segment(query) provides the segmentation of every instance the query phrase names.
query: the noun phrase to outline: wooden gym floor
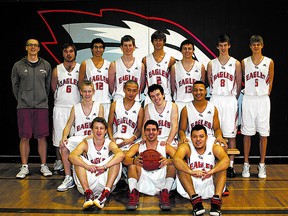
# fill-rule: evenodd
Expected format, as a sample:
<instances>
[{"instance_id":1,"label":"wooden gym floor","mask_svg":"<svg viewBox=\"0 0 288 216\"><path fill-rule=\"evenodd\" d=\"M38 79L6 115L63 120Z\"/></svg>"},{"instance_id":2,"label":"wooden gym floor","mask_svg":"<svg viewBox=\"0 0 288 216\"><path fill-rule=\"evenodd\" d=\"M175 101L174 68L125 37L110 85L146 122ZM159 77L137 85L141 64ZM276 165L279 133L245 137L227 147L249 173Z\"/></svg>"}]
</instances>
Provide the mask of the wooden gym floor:
<instances>
[{"instance_id":1,"label":"wooden gym floor","mask_svg":"<svg viewBox=\"0 0 288 216\"><path fill-rule=\"evenodd\" d=\"M140 203L136 211L125 211L125 205L128 201L127 192L127 187L124 181L120 181L117 187L109 199L109 203L102 209L95 209L83 211L82 206L84 198L75 187L65 192L57 192L56 189L64 178L63 174L57 174L50 177L43 177L40 173L40 164L33 163L29 164L30 171L31 175L22 180L16 179L15 176L19 170L20 163L0 163L0 216L25 215L38 215L94 215L92 214L104 215L191 215L191 205L190 201L181 197L174 191L171 196L172 211L160 211L158 204L158 197L140 195ZM251 165L251 177L247 179L241 178L242 165L236 163L235 167L237 174L236 178L231 179L227 178L227 185L230 191L230 196L223 197L222 214L225 215L249 216L256 215L288 215L288 164L267 164L267 179L258 179L256 165ZM205 215L209 215L210 205L210 200L204 200L204 206L206 210ZM53 164L48 164L51 169Z\"/></svg>"}]
</instances>

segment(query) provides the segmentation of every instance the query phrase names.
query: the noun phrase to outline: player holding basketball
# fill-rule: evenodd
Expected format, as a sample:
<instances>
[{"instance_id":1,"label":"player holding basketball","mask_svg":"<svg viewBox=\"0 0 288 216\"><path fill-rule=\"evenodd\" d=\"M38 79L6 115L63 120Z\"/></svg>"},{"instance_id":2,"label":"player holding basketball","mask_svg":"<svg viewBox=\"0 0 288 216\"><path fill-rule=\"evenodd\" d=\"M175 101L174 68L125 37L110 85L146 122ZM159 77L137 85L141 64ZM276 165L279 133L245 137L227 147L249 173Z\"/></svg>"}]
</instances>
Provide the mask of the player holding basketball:
<instances>
[{"instance_id":1,"label":"player holding basketball","mask_svg":"<svg viewBox=\"0 0 288 216\"><path fill-rule=\"evenodd\" d=\"M173 160L166 158L167 153L171 157L173 157L176 151L171 145L160 145L160 142L157 137L159 130L158 123L153 120L147 120L144 126L144 131L146 138L145 142L138 143L132 146L126 153L125 159L123 161L124 165L128 166L128 184L130 192L129 197L129 201L126 206L126 210L134 210L137 208L139 201L139 193L141 193L153 196L159 193L159 202L161 210L170 210L171 206L169 198L169 191L175 187L174 180L175 172L175 168L173 164ZM142 158L140 154L147 149L153 149L158 151L162 156L160 162L159 169L152 171L147 171L143 169L142 164ZM171 166L173 167L171 170Z\"/></svg>"},{"instance_id":2,"label":"player holding basketball","mask_svg":"<svg viewBox=\"0 0 288 216\"><path fill-rule=\"evenodd\" d=\"M178 176L176 180L178 193L185 198L191 199L193 210L193 215L199 215L204 214L205 210L202 203L202 199L206 199L211 198L211 206L210 215L221 215L221 205L222 201L221 199L222 193L225 187L226 179L226 170L229 164L229 158L222 146L214 143L216 138L208 139L207 130L203 125L196 125L192 128L191 137L192 142L186 143L182 143L178 148L174 156L174 162Z\"/></svg>"}]
</instances>

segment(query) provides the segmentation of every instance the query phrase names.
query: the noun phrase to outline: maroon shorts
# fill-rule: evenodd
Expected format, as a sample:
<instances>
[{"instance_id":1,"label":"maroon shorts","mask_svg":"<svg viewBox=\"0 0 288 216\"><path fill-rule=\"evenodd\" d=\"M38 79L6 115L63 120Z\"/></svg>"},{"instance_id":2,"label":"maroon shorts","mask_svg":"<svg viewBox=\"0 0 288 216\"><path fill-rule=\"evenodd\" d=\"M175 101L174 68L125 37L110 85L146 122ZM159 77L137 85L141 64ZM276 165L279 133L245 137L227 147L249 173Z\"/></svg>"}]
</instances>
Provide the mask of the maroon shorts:
<instances>
[{"instance_id":1,"label":"maroon shorts","mask_svg":"<svg viewBox=\"0 0 288 216\"><path fill-rule=\"evenodd\" d=\"M49 113L48 109L17 109L18 129L20 139L21 138L32 138L32 134L35 139L46 137L49 136Z\"/></svg>"}]
</instances>

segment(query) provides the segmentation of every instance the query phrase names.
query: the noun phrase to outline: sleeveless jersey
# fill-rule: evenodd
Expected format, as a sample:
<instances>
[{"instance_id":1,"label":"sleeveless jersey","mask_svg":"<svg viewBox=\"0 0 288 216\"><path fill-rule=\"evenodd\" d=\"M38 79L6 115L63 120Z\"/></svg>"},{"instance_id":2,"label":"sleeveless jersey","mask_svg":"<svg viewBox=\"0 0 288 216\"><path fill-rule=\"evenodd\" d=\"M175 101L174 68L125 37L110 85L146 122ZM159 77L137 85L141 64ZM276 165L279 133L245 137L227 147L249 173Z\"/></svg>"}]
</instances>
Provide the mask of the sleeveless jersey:
<instances>
[{"instance_id":1,"label":"sleeveless jersey","mask_svg":"<svg viewBox=\"0 0 288 216\"><path fill-rule=\"evenodd\" d=\"M97 151L94 145L93 138L89 138L91 139L87 139L88 147L87 155L86 158L93 164L98 164L110 157L109 154L109 145L111 141L111 140L106 138L104 142L104 144L101 150Z\"/></svg>"},{"instance_id":2,"label":"sleeveless jersey","mask_svg":"<svg viewBox=\"0 0 288 216\"><path fill-rule=\"evenodd\" d=\"M146 66L147 72L146 76L147 82L147 88L153 84L159 84L163 87L165 96L165 100L170 101L172 100L171 96L170 77L170 72L169 68L168 68L171 56L169 54L165 53L165 55L161 62L156 62L153 56L153 54L150 54L146 56Z\"/></svg>"},{"instance_id":3,"label":"sleeveless jersey","mask_svg":"<svg viewBox=\"0 0 288 216\"><path fill-rule=\"evenodd\" d=\"M232 57L231 56L225 65L221 64L218 58L213 59L212 62L212 76L211 74L212 83L210 86L210 90L212 95L225 95L223 96L237 95L236 74L236 59Z\"/></svg>"},{"instance_id":4,"label":"sleeveless jersey","mask_svg":"<svg viewBox=\"0 0 288 216\"><path fill-rule=\"evenodd\" d=\"M188 131L189 138L192 128L196 125L202 125L206 127L207 132L208 136L212 136L214 135L213 124L213 119L215 108L215 107L212 103L208 101L207 106L204 111L204 112L201 113L197 111L197 110L192 102L186 105L188 120Z\"/></svg>"},{"instance_id":5,"label":"sleeveless jersey","mask_svg":"<svg viewBox=\"0 0 288 216\"><path fill-rule=\"evenodd\" d=\"M166 158L166 146L164 145L160 145L160 141L159 140L156 148L156 152L157 150L162 156ZM146 149L147 151L147 147L146 144L139 144L139 154L145 151Z\"/></svg>"},{"instance_id":6,"label":"sleeveless jersey","mask_svg":"<svg viewBox=\"0 0 288 216\"><path fill-rule=\"evenodd\" d=\"M92 60L93 59L87 59L85 60L86 64L86 78L92 82L93 82L95 90L95 94L93 96L93 101L95 101L101 103L111 103L111 96L109 92L108 74L108 70L110 65L110 62L105 59L103 64L101 68L98 69L94 64Z\"/></svg>"},{"instance_id":7,"label":"sleeveless jersey","mask_svg":"<svg viewBox=\"0 0 288 216\"><path fill-rule=\"evenodd\" d=\"M75 122L74 120L75 125L75 129L74 136L83 136L90 135L91 133L91 123L94 118L98 116L100 103L94 102L90 113L89 115L85 115L82 108L81 103L76 104L74 107L75 117Z\"/></svg>"},{"instance_id":8,"label":"sleeveless jersey","mask_svg":"<svg viewBox=\"0 0 288 216\"><path fill-rule=\"evenodd\" d=\"M271 59L267 57L264 56L263 60L257 65L254 64L250 56L244 59L245 70L244 74L245 86L244 93L245 95L256 96L261 96L268 95L269 91L269 79L270 81L269 72L269 67Z\"/></svg>"},{"instance_id":9,"label":"sleeveless jersey","mask_svg":"<svg viewBox=\"0 0 288 216\"><path fill-rule=\"evenodd\" d=\"M140 87L141 81L141 70L142 64L140 60L138 60L135 58L134 62L130 68L127 68L122 60L122 58L121 58L115 61L116 65L116 70L115 89L113 95L113 99L116 95L117 97L119 96L123 98L125 97L124 90L123 92L124 84L125 82L129 80L133 80L137 82ZM135 100L136 101L140 101L140 92L139 92L136 97Z\"/></svg>"},{"instance_id":10,"label":"sleeveless jersey","mask_svg":"<svg viewBox=\"0 0 288 216\"><path fill-rule=\"evenodd\" d=\"M78 86L79 70L80 64L76 62L74 69L70 72L67 71L64 66L62 62L61 64L57 65L57 71L58 75L57 87L54 93L54 106L72 108L72 106L80 102L81 99L79 90Z\"/></svg>"},{"instance_id":11,"label":"sleeveless jersey","mask_svg":"<svg viewBox=\"0 0 288 216\"><path fill-rule=\"evenodd\" d=\"M114 122L116 126L116 130L113 136L114 137L123 138L127 139L132 137L137 128L139 111L141 107L140 103L136 102L134 104L131 108L130 110L126 110L123 103L123 99L121 99L116 101L115 112Z\"/></svg>"},{"instance_id":12,"label":"sleeveless jersey","mask_svg":"<svg viewBox=\"0 0 288 216\"><path fill-rule=\"evenodd\" d=\"M166 105L162 113L158 113L158 112L156 109L154 104L153 103L149 103L148 106L148 111L150 118L151 119L155 120L158 123L159 127L159 131L158 138L162 140L163 139L167 139L171 130L171 126L172 122L171 123L172 104L174 102L168 101L167 100Z\"/></svg>"},{"instance_id":13,"label":"sleeveless jersey","mask_svg":"<svg viewBox=\"0 0 288 216\"><path fill-rule=\"evenodd\" d=\"M194 64L190 71L186 71L183 66L181 61L176 62L175 65L175 69L176 73L175 74L176 94L174 94L174 98L175 102L190 102L194 100L192 92L194 82L202 79L201 72L202 67L202 63L199 62L195 60Z\"/></svg>"}]
</instances>

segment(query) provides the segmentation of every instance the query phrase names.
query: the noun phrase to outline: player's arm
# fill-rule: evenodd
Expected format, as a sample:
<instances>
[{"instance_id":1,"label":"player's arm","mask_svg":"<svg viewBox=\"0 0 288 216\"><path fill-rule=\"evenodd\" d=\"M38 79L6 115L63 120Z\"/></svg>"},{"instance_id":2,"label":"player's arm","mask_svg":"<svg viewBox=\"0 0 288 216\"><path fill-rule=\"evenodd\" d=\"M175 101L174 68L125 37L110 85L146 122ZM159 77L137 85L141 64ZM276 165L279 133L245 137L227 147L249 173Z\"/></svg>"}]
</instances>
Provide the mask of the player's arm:
<instances>
[{"instance_id":1,"label":"player's arm","mask_svg":"<svg viewBox=\"0 0 288 216\"><path fill-rule=\"evenodd\" d=\"M52 72L51 81L51 88L53 94L56 90L58 82L58 76L57 67L55 67Z\"/></svg>"},{"instance_id":2,"label":"player's arm","mask_svg":"<svg viewBox=\"0 0 288 216\"><path fill-rule=\"evenodd\" d=\"M75 109L74 105L71 109L70 114L65 127L63 130L62 134L62 138L60 142L60 145L65 143L67 140L67 138L70 133L71 128L75 120Z\"/></svg>"},{"instance_id":3,"label":"player's arm","mask_svg":"<svg viewBox=\"0 0 288 216\"><path fill-rule=\"evenodd\" d=\"M146 122L146 121L150 119L150 115L148 109L148 105L149 104L145 105L144 111L144 115L142 127L142 140L144 140L147 138L145 136L144 125Z\"/></svg>"},{"instance_id":4,"label":"player's arm","mask_svg":"<svg viewBox=\"0 0 288 216\"><path fill-rule=\"evenodd\" d=\"M125 154L125 157L123 161L121 162L126 166L127 166L135 164L139 162L139 158L135 157L134 157L139 151L139 144L137 144L133 145Z\"/></svg>"},{"instance_id":5,"label":"player's arm","mask_svg":"<svg viewBox=\"0 0 288 216\"><path fill-rule=\"evenodd\" d=\"M106 164L106 168L108 168L114 165L121 163L125 157L125 154L124 153L118 146L114 141L111 141L109 144L109 149L114 155L112 159Z\"/></svg>"},{"instance_id":6,"label":"player's arm","mask_svg":"<svg viewBox=\"0 0 288 216\"><path fill-rule=\"evenodd\" d=\"M79 143L75 149L69 154L69 160L73 165L82 167L88 170L88 164L87 164L82 160L80 156L84 153L88 151L88 147L87 140L83 140L83 141Z\"/></svg>"},{"instance_id":7,"label":"player's arm","mask_svg":"<svg viewBox=\"0 0 288 216\"><path fill-rule=\"evenodd\" d=\"M193 174L192 170L189 167L185 160L185 158L189 158L191 153L191 151L188 143L182 143L178 148L174 155L173 160L174 165L178 171L184 172L191 175Z\"/></svg>"},{"instance_id":8,"label":"player's arm","mask_svg":"<svg viewBox=\"0 0 288 216\"><path fill-rule=\"evenodd\" d=\"M135 140L139 137L141 136L142 132L144 117L144 109L141 107L138 114L137 121L137 128L133 136L134 137L134 141Z\"/></svg>"},{"instance_id":9,"label":"player's arm","mask_svg":"<svg viewBox=\"0 0 288 216\"><path fill-rule=\"evenodd\" d=\"M102 104L99 104L98 118L99 117L103 117L104 119L104 108Z\"/></svg>"},{"instance_id":10,"label":"player's arm","mask_svg":"<svg viewBox=\"0 0 288 216\"><path fill-rule=\"evenodd\" d=\"M205 84L206 78L206 74L205 67L202 63L201 65L201 82L202 80Z\"/></svg>"},{"instance_id":11,"label":"player's arm","mask_svg":"<svg viewBox=\"0 0 288 216\"><path fill-rule=\"evenodd\" d=\"M83 82L85 78L86 74L86 61L84 60L81 64L79 68L79 73L78 84L78 88L80 89Z\"/></svg>"},{"instance_id":12,"label":"player's arm","mask_svg":"<svg viewBox=\"0 0 288 216\"><path fill-rule=\"evenodd\" d=\"M207 174L212 175L216 173L227 169L229 165L230 161L228 154L225 151L221 145L217 144L213 144L213 146L212 150L215 157L216 159L217 157L218 161L215 165L211 170L207 172Z\"/></svg>"},{"instance_id":13,"label":"player's arm","mask_svg":"<svg viewBox=\"0 0 288 216\"><path fill-rule=\"evenodd\" d=\"M171 144L174 140L176 135L177 135L179 122L178 117L178 108L177 104L173 103L172 102L172 107L171 118L170 116L171 120L171 129L169 133L168 138L166 142L167 144Z\"/></svg>"},{"instance_id":14,"label":"player's arm","mask_svg":"<svg viewBox=\"0 0 288 216\"><path fill-rule=\"evenodd\" d=\"M269 93L268 93L270 96L272 89L274 77L274 62L271 58L269 68L269 73L268 71L269 75Z\"/></svg>"},{"instance_id":15,"label":"player's arm","mask_svg":"<svg viewBox=\"0 0 288 216\"><path fill-rule=\"evenodd\" d=\"M242 83L242 73L241 64L237 59L235 66L236 81L237 89L237 93L236 97L238 100L241 91Z\"/></svg>"},{"instance_id":16,"label":"player's arm","mask_svg":"<svg viewBox=\"0 0 288 216\"><path fill-rule=\"evenodd\" d=\"M225 145L226 149L227 148L227 144L223 137L222 131L220 127L220 121L218 115L218 111L216 107L214 107L213 125L214 135L216 138L216 142L218 142Z\"/></svg>"},{"instance_id":17,"label":"player's arm","mask_svg":"<svg viewBox=\"0 0 288 216\"><path fill-rule=\"evenodd\" d=\"M115 87L116 70L116 63L115 61L111 63L108 70L108 74L109 90L110 94L112 95L114 91Z\"/></svg>"},{"instance_id":18,"label":"player's arm","mask_svg":"<svg viewBox=\"0 0 288 216\"><path fill-rule=\"evenodd\" d=\"M207 65L207 75L208 83L211 89L212 86L212 61L209 61Z\"/></svg>"},{"instance_id":19,"label":"player's arm","mask_svg":"<svg viewBox=\"0 0 288 216\"><path fill-rule=\"evenodd\" d=\"M111 104L108 118L108 125L107 132L110 139L110 140L115 141L113 137L113 126L115 114L116 101L115 101Z\"/></svg>"},{"instance_id":20,"label":"player's arm","mask_svg":"<svg viewBox=\"0 0 288 216\"><path fill-rule=\"evenodd\" d=\"M175 65L176 64L172 65L171 69L170 80L171 91L172 97L173 99L174 94L174 92L175 94L177 90L176 87L176 76Z\"/></svg>"},{"instance_id":21,"label":"player's arm","mask_svg":"<svg viewBox=\"0 0 288 216\"><path fill-rule=\"evenodd\" d=\"M146 85L146 77L145 66L142 62L141 65L141 79L140 79L141 81L139 89L139 94L143 93Z\"/></svg>"},{"instance_id":22,"label":"player's arm","mask_svg":"<svg viewBox=\"0 0 288 216\"><path fill-rule=\"evenodd\" d=\"M188 126L188 115L186 106L185 105L181 112L180 117L179 129L178 133L179 139L179 144L189 141L186 138L186 130Z\"/></svg>"}]
</instances>

